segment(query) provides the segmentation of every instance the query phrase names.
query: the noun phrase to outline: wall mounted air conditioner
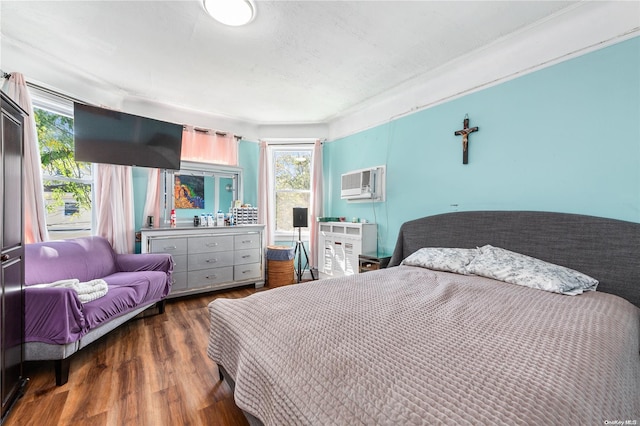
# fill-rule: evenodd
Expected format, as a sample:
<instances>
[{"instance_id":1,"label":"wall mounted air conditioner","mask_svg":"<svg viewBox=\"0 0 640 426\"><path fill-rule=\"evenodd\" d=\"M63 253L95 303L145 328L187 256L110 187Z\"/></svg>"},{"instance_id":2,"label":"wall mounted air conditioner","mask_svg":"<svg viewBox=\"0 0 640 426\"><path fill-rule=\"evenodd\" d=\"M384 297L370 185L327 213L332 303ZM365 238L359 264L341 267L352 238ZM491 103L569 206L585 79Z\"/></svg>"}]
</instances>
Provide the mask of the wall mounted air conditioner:
<instances>
[{"instance_id":1,"label":"wall mounted air conditioner","mask_svg":"<svg viewBox=\"0 0 640 426\"><path fill-rule=\"evenodd\" d=\"M352 200L365 200L384 201L384 190L385 166L377 166L377 167L362 169L349 172L341 175L341 199Z\"/></svg>"}]
</instances>

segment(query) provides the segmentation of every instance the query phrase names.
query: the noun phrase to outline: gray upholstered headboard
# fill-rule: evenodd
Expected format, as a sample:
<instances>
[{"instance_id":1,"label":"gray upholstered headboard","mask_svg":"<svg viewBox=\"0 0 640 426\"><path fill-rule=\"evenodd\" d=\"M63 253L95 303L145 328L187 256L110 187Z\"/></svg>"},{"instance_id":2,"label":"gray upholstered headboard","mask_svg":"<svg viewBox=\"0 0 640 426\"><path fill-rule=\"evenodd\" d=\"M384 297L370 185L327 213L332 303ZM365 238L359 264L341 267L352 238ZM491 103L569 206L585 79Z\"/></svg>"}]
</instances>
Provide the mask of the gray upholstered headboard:
<instances>
[{"instance_id":1,"label":"gray upholstered headboard","mask_svg":"<svg viewBox=\"0 0 640 426\"><path fill-rule=\"evenodd\" d=\"M524 254L580 271L599 280L598 290L620 296L640 307L640 224L631 222L581 215L545 212L517 211L476 211L449 213L426 217L407 222L402 225L389 266L396 266L406 257L421 247L452 247L473 248L488 244Z\"/></svg>"}]
</instances>

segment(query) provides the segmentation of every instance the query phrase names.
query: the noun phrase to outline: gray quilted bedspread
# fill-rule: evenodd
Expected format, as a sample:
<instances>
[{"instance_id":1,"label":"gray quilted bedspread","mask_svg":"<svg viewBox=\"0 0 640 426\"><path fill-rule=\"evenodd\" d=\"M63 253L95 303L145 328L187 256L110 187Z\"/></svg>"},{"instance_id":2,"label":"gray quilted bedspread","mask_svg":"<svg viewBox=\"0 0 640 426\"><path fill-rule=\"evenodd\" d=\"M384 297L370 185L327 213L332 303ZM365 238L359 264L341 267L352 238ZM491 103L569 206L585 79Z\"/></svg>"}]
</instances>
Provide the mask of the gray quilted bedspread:
<instances>
[{"instance_id":1,"label":"gray quilted bedspread","mask_svg":"<svg viewBox=\"0 0 640 426\"><path fill-rule=\"evenodd\" d=\"M269 425L322 425L543 424L600 425L615 421L634 421L640 426L640 309L619 297L592 291L579 296L565 296L473 276L464 276L404 266L348 277L312 282L260 292L243 299L217 299L210 304L211 328L207 354L236 380L235 397L237 405Z\"/></svg>"}]
</instances>

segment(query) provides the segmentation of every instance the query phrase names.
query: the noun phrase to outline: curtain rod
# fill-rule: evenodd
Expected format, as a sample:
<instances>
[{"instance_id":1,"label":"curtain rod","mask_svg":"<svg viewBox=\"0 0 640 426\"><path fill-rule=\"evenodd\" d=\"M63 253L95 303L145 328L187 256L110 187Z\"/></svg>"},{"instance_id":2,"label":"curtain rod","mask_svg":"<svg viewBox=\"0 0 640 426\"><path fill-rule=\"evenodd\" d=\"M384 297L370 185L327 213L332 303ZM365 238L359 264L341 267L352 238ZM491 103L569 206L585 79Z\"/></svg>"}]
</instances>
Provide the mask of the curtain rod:
<instances>
[{"instance_id":1,"label":"curtain rod","mask_svg":"<svg viewBox=\"0 0 640 426\"><path fill-rule=\"evenodd\" d=\"M72 102L87 104L85 102L73 97L39 85L25 79L26 85L31 88L44 92L48 94L56 96ZM7 73L1 70L0 69L0 74L2 74L3 78L7 78L11 77L12 73Z\"/></svg>"},{"instance_id":2,"label":"curtain rod","mask_svg":"<svg viewBox=\"0 0 640 426\"><path fill-rule=\"evenodd\" d=\"M64 94L48 88L38 85L27 80L26 82L27 86L32 88L46 93L52 95L56 96L75 103L85 104L86 106L87 102L83 101L69 95Z\"/></svg>"},{"instance_id":3,"label":"curtain rod","mask_svg":"<svg viewBox=\"0 0 640 426\"><path fill-rule=\"evenodd\" d=\"M203 128L193 127L194 131L202 133L208 133L212 130L216 135L221 136L227 136L227 132ZM238 140L242 139L242 135L234 135L234 138ZM184 125L183 124L183 128L186 128L190 126Z\"/></svg>"},{"instance_id":4,"label":"curtain rod","mask_svg":"<svg viewBox=\"0 0 640 426\"><path fill-rule=\"evenodd\" d=\"M272 146L285 146L290 145L294 146L307 145L314 145L314 142L297 142L299 143L291 142L277 142L275 143L271 142L267 142L267 145Z\"/></svg>"},{"instance_id":5,"label":"curtain rod","mask_svg":"<svg viewBox=\"0 0 640 426\"><path fill-rule=\"evenodd\" d=\"M281 141L283 140L278 141L274 141L264 140L269 146L275 146L298 145L314 145L316 140L319 140L322 145L326 142L326 139L318 139L311 141L307 140L299 141L293 140Z\"/></svg>"}]
</instances>

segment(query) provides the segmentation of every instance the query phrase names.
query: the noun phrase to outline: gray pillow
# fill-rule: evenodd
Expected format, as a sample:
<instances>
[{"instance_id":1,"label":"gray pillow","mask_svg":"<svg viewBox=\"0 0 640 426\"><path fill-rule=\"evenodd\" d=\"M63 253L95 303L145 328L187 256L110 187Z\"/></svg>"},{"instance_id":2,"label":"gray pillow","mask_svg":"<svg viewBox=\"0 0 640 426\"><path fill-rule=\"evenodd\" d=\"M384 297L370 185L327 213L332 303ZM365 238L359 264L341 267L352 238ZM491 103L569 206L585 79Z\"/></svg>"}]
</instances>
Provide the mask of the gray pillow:
<instances>
[{"instance_id":1,"label":"gray pillow","mask_svg":"<svg viewBox=\"0 0 640 426\"><path fill-rule=\"evenodd\" d=\"M421 267L440 271L451 272L461 274L468 275L466 267L476 254L478 249L452 248L438 248L429 247L422 248L412 254L403 260L402 264L405 265Z\"/></svg>"},{"instance_id":2,"label":"gray pillow","mask_svg":"<svg viewBox=\"0 0 640 426\"><path fill-rule=\"evenodd\" d=\"M598 284L597 280L582 273L571 269L507 250L487 245L478 249L478 255L465 267L468 273L486 277L510 283L562 294L576 295L589 290L595 291Z\"/></svg>"}]
</instances>

